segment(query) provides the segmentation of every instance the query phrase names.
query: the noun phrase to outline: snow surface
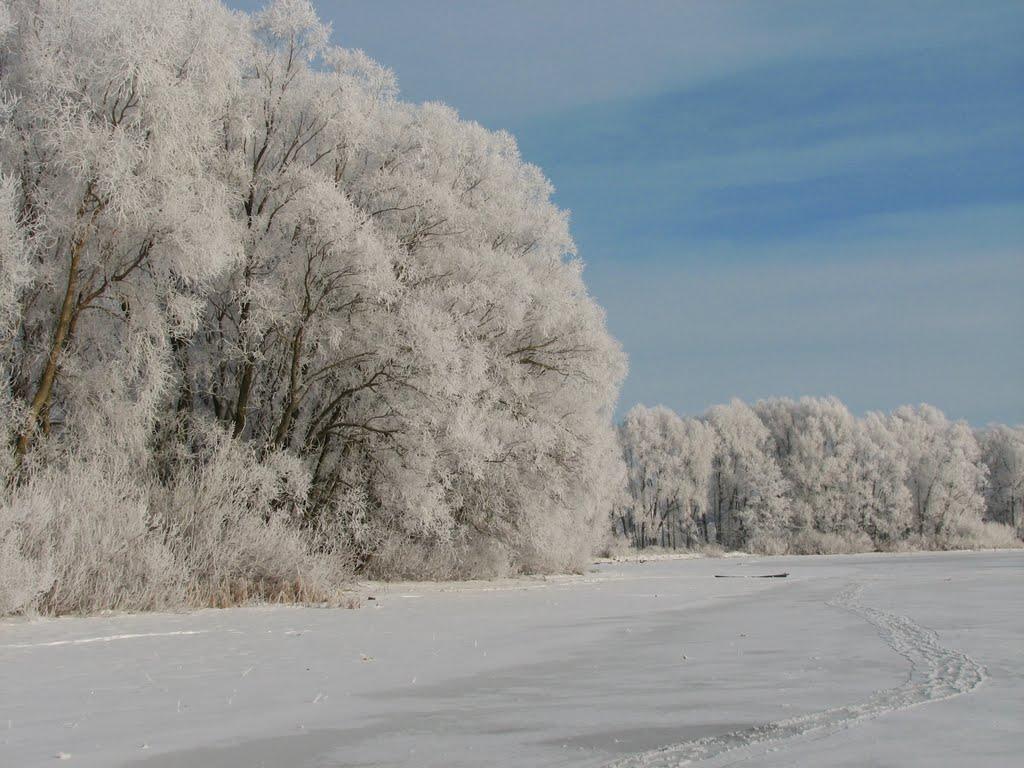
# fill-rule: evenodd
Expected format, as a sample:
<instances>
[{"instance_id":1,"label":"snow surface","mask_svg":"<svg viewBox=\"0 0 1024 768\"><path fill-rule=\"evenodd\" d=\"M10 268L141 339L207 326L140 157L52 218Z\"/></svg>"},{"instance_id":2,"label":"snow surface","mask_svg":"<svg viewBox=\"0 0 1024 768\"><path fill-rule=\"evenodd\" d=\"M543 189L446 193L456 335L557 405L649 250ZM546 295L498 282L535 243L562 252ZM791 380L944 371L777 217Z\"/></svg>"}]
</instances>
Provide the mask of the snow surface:
<instances>
[{"instance_id":1,"label":"snow surface","mask_svg":"<svg viewBox=\"0 0 1024 768\"><path fill-rule=\"evenodd\" d=\"M1018 766L1024 750L1024 552L776 558L694 559L600 564L587 576L461 584L369 585L373 599L360 610L266 607L192 613L0 622L0 766L50 765L59 760L82 766L416 766L572 766L659 768L682 765L823 766ZM713 578L789 571L788 579Z\"/></svg>"}]
</instances>

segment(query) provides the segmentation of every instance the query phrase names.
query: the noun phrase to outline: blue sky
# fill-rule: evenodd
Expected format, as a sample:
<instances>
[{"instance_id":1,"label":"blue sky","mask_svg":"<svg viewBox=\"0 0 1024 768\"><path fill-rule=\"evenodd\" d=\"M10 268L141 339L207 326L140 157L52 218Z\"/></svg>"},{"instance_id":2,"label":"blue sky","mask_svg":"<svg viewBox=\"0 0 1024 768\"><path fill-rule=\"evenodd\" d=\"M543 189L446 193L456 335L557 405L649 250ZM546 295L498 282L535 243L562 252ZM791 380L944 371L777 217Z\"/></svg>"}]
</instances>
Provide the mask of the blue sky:
<instances>
[{"instance_id":1,"label":"blue sky","mask_svg":"<svg viewBox=\"0 0 1024 768\"><path fill-rule=\"evenodd\" d=\"M978 425L993 421L1024 423L1024 49L1024 2L684 2L680 0L436 0L325 1L316 3L339 44L362 49L395 71L406 99L446 101L470 119L515 133L525 158L540 165L553 181L558 204L569 209L590 289L607 310L609 326L631 357L619 411L643 401L694 414L730 398L835 394L859 412L925 401ZM233 6L250 9L260 3L235 0Z\"/></svg>"}]
</instances>

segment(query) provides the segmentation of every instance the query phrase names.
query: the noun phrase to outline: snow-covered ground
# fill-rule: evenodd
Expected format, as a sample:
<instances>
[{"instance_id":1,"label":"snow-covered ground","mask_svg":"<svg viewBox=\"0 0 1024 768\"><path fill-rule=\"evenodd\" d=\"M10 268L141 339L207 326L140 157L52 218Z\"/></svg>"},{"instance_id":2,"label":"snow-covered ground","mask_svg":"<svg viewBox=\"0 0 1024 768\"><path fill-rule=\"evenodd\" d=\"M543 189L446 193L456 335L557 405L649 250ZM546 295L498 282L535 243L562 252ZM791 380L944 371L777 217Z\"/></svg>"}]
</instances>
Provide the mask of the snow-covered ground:
<instances>
[{"instance_id":1,"label":"snow-covered ground","mask_svg":"<svg viewBox=\"0 0 1024 768\"><path fill-rule=\"evenodd\" d=\"M80 766L400 766L412 768L472 766L614 766L618 768L689 765L814 766L1018 766L1024 753L1024 552L747 558L600 564L587 576L476 584L374 586L362 610L267 607L223 611L0 623L0 766L50 765L61 759ZM750 576L788 571L787 579L718 578L714 575Z\"/></svg>"}]
</instances>

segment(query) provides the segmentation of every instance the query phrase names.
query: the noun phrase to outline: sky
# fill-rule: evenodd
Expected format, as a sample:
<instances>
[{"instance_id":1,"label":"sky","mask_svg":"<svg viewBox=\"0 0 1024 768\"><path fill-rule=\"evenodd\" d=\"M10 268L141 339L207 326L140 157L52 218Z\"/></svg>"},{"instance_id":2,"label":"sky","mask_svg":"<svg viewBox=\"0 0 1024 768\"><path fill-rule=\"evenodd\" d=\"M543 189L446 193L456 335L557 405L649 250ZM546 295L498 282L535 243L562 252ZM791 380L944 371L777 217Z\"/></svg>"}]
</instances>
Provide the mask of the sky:
<instances>
[{"instance_id":1,"label":"sky","mask_svg":"<svg viewBox=\"0 0 1024 768\"><path fill-rule=\"evenodd\" d=\"M637 403L663 404L690 415L736 396L749 401L771 396L836 395L858 413L925 401L973 424L1024 421L1024 2L991 0L738 2L665 0L317 0L337 44L360 49L395 71L405 99L447 102L468 119L515 134L525 159L542 167L556 188L555 202L569 211L589 290L606 309L608 325L629 356L631 368L620 397L620 415ZM262 2L231 0L232 7L251 10Z\"/></svg>"}]
</instances>

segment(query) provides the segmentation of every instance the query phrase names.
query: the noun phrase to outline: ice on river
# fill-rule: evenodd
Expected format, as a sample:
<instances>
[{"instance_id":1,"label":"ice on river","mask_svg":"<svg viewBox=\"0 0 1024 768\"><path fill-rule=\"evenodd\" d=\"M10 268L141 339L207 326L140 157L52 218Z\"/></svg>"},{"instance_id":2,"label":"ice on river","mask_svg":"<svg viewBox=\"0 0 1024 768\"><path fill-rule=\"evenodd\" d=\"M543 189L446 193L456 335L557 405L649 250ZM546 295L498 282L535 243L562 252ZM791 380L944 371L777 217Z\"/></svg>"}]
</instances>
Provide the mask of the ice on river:
<instances>
[{"instance_id":1,"label":"ice on river","mask_svg":"<svg viewBox=\"0 0 1024 768\"><path fill-rule=\"evenodd\" d=\"M661 768L680 766L1016 766L1024 753L1024 552L655 561L603 564L586 576L475 584L370 586L375 599L358 610L265 607L193 613L0 622L0 765L165 766L400 766L410 768L477 766L571 766ZM715 575L755 575L788 572L786 579L715 579Z\"/></svg>"}]
</instances>

